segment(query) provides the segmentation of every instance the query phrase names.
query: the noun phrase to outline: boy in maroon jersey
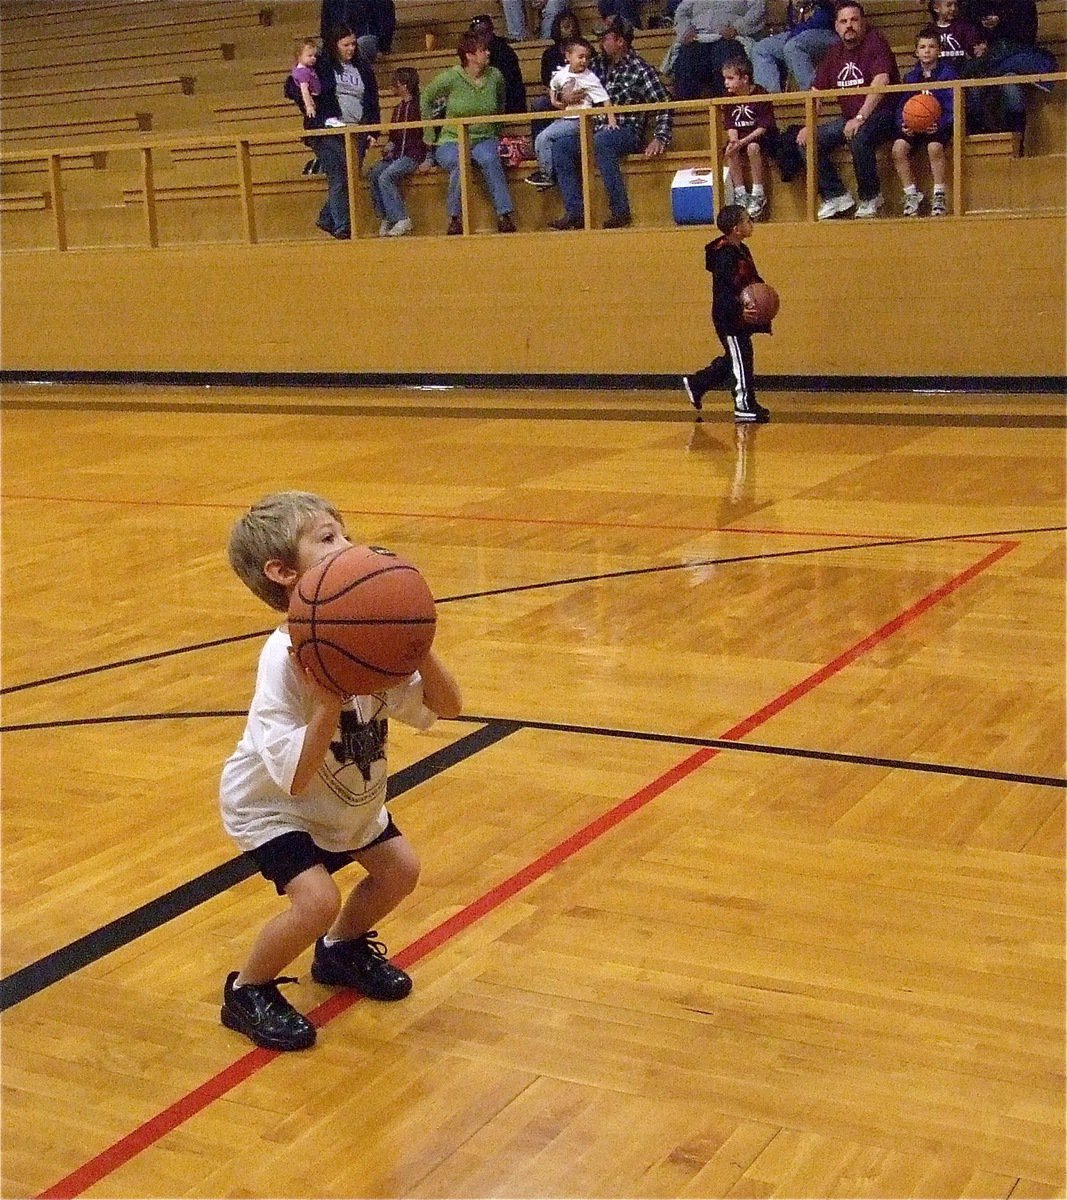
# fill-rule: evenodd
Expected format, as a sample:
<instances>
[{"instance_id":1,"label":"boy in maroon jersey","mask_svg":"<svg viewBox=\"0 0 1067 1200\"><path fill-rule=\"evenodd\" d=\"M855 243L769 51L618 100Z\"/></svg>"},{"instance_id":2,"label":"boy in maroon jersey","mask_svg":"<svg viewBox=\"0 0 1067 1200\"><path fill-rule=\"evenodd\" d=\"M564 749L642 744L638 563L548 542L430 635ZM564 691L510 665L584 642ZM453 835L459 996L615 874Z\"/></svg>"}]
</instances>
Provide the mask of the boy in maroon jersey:
<instances>
[{"instance_id":1,"label":"boy in maroon jersey","mask_svg":"<svg viewBox=\"0 0 1067 1200\"><path fill-rule=\"evenodd\" d=\"M975 56L975 47L980 31L975 24L959 15L959 0L930 0L928 7L933 25L937 28L940 45L940 60L953 67L958 75L964 64Z\"/></svg>"},{"instance_id":2,"label":"boy in maroon jersey","mask_svg":"<svg viewBox=\"0 0 1067 1200\"><path fill-rule=\"evenodd\" d=\"M772 103L759 101L756 97L768 95L765 88L753 82L753 65L746 55L735 55L723 64L722 70L726 94L737 99L738 103L723 108L726 135L725 160L733 187L734 203L745 207L753 221L761 219L766 212L764 155L773 156L777 153L779 137ZM751 197L746 186L745 171L746 159L752 179Z\"/></svg>"},{"instance_id":3,"label":"boy in maroon jersey","mask_svg":"<svg viewBox=\"0 0 1067 1200\"><path fill-rule=\"evenodd\" d=\"M722 207L716 221L721 235L705 246L705 264L713 279L712 322L726 352L697 372L682 376L682 384L691 405L700 412L703 395L713 387L733 381L735 421L741 423L766 423L770 417L769 411L757 402L755 395L752 333L770 331L770 325L749 324L745 317L752 312L740 297L744 287L754 282L763 282L756 269L751 253L743 243L753 233L754 227L746 207L733 204Z\"/></svg>"}]
</instances>

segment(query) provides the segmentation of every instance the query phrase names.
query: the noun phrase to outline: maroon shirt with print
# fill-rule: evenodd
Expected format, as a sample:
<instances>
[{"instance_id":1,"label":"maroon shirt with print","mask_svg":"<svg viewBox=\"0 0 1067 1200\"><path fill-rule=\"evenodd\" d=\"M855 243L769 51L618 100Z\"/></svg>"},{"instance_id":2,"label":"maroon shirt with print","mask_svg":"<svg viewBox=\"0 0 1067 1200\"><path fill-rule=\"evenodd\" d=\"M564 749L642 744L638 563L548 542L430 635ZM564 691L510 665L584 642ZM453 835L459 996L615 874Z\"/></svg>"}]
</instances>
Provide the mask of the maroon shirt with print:
<instances>
[{"instance_id":1,"label":"maroon shirt with print","mask_svg":"<svg viewBox=\"0 0 1067 1200\"><path fill-rule=\"evenodd\" d=\"M747 96L734 96L735 103L725 106L724 111L724 127L727 131L735 129L740 137L746 137L757 128L768 130L776 128L773 103L769 102L759 102L756 97L769 94L762 85L755 85L752 92Z\"/></svg>"},{"instance_id":2,"label":"maroon shirt with print","mask_svg":"<svg viewBox=\"0 0 1067 1200\"><path fill-rule=\"evenodd\" d=\"M869 29L854 49L848 50L840 41L827 52L819 64L813 83L813 89L828 90L843 88L857 88L869 86L877 75L886 74L890 84L900 83L900 78L895 57L885 38L877 30ZM861 95L843 95L838 98L842 115L849 121L858 113L866 97Z\"/></svg>"},{"instance_id":3,"label":"maroon shirt with print","mask_svg":"<svg viewBox=\"0 0 1067 1200\"><path fill-rule=\"evenodd\" d=\"M937 25L940 44L940 60L948 62L958 70L968 60L974 57L974 46L980 35L978 29L968 20L958 17L944 26Z\"/></svg>"}]
</instances>

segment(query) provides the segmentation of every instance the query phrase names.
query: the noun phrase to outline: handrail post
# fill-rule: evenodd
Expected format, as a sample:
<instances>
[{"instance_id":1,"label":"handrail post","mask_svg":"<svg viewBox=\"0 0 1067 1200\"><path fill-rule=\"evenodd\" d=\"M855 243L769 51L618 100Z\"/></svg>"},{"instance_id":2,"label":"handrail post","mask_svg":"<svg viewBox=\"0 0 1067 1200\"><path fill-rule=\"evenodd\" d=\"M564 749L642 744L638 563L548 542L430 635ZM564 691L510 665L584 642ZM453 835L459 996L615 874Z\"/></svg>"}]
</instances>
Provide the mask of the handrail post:
<instances>
[{"instance_id":1,"label":"handrail post","mask_svg":"<svg viewBox=\"0 0 1067 1200\"><path fill-rule=\"evenodd\" d=\"M68 249L67 234L63 196L60 157L60 153L51 153L48 158L53 217L57 250L64 251Z\"/></svg>"},{"instance_id":2,"label":"handrail post","mask_svg":"<svg viewBox=\"0 0 1067 1200\"><path fill-rule=\"evenodd\" d=\"M459 124L458 129L458 140L457 144L460 193L460 214L464 236L471 232L470 203L470 170L471 164L469 127L465 124Z\"/></svg>"},{"instance_id":3,"label":"handrail post","mask_svg":"<svg viewBox=\"0 0 1067 1200\"><path fill-rule=\"evenodd\" d=\"M956 216L964 215L964 191L963 166L964 156L963 152L966 135L966 95L960 83L955 82L952 86L954 128L953 133L953 196L952 213Z\"/></svg>"},{"instance_id":4,"label":"handrail post","mask_svg":"<svg viewBox=\"0 0 1067 1200\"><path fill-rule=\"evenodd\" d=\"M142 183L144 202L144 209L145 225L148 245L153 248L158 246L158 226L157 211L154 182L154 171L153 152L151 146L142 146L141 152L142 164Z\"/></svg>"},{"instance_id":5,"label":"handrail post","mask_svg":"<svg viewBox=\"0 0 1067 1200\"><path fill-rule=\"evenodd\" d=\"M349 227L352 237L356 237L356 209L360 175L358 155L355 136L351 128L346 126L343 133L347 192L348 196L348 211Z\"/></svg>"},{"instance_id":6,"label":"handrail post","mask_svg":"<svg viewBox=\"0 0 1067 1200\"><path fill-rule=\"evenodd\" d=\"M581 182L584 230L592 229L592 186L591 182L592 160L592 140L590 120L587 109L579 112L579 138Z\"/></svg>"},{"instance_id":7,"label":"handrail post","mask_svg":"<svg viewBox=\"0 0 1067 1200\"><path fill-rule=\"evenodd\" d=\"M722 140L720 134L719 107L715 105L714 100L709 100L709 145L711 160L713 188L712 192L714 209L722 206L721 202L715 205L714 198L721 195L725 200L723 183L725 167L721 162L722 152Z\"/></svg>"},{"instance_id":8,"label":"handrail post","mask_svg":"<svg viewBox=\"0 0 1067 1200\"><path fill-rule=\"evenodd\" d=\"M239 192L245 236L245 240L251 245L257 242L249 142L240 138L236 141Z\"/></svg>"},{"instance_id":9,"label":"handrail post","mask_svg":"<svg viewBox=\"0 0 1067 1200\"><path fill-rule=\"evenodd\" d=\"M806 160L805 189L805 199L806 219L810 222L815 220L816 213L817 180L819 167L818 156L817 124L814 95L809 91L804 96L804 120L806 132L805 156Z\"/></svg>"}]
</instances>

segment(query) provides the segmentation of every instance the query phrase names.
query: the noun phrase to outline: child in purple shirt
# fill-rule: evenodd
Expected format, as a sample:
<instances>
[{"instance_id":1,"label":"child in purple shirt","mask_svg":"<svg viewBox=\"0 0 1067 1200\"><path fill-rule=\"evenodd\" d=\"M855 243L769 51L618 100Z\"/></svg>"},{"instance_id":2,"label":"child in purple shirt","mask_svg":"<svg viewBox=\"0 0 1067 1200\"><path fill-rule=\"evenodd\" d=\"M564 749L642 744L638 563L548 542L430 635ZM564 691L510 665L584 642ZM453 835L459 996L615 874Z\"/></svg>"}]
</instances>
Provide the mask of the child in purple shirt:
<instances>
[{"instance_id":1,"label":"child in purple shirt","mask_svg":"<svg viewBox=\"0 0 1067 1200\"><path fill-rule=\"evenodd\" d=\"M295 63L290 74L300 90L304 111L307 117L314 118L316 112L315 97L321 94L321 83L315 69L318 53L317 43L311 39L305 39L300 44L297 51Z\"/></svg>"}]
</instances>

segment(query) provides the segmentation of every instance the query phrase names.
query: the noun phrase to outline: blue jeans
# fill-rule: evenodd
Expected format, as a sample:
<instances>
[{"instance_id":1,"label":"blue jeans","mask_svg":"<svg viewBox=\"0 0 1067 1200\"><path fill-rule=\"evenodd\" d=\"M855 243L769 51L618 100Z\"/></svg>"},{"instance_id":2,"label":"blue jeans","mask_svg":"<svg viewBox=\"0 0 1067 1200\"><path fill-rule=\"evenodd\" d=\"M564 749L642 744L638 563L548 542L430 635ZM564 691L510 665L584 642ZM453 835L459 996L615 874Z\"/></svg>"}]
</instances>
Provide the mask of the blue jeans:
<instances>
[{"instance_id":1,"label":"blue jeans","mask_svg":"<svg viewBox=\"0 0 1067 1200\"><path fill-rule=\"evenodd\" d=\"M550 40L552 36L552 26L557 15L569 7L569 0L546 0L541 14L540 37L544 40Z\"/></svg>"},{"instance_id":2,"label":"blue jeans","mask_svg":"<svg viewBox=\"0 0 1067 1200\"><path fill-rule=\"evenodd\" d=\"M392 224L407 219L408 215L399 188L399 183L416 169L417 163L411 157L402 156L395 159L382 159L371 167L367 173L372 203L379 220L387 220Z\"/></svg>"},{"instance_id":3,"label":"blue jeans","mask_svg":"<svg viewBox=\"0 0 1067 1200\"><path fill-rule=\"evenodd\" d=\"M312 145L327 178L327 198L318 217L318 226L332 233L348 231L350 227L346 160L343 137L337 136L309 140Z\"/></svg>"},{"instance_id":4,"label":"blue jeans","mask_svg":"<svg viewBox=\"0 0 1067 1200\"><path fill-rule=\"evenodd\" d=\"M858 194L861 201L873 199L881 193L881 185L877 168L876 151L879 145L895 136L894 105L887 100L862 124L850 144L844 136L845 119L841 117L818 126L817 138L819 191L824 200L844 195L847 190L831 157L832 150L849 143L856 176Z\"/></svg>"},{"instance_id":5,"label":"blue jeans","mask_svg":"<svg viewBox=\"0 0 1067 1200\"><path fill-rule=\"evenodd\" d=\"M525 21L525 7L524 0L501 0L508 37L514 40L525 40L527 36Z\"/></svg>"},{"instance_id":6,"label":"blue jeans","mask_svg":"<svg viewBox=\"0 0 1067 1200\"><path fill-rule=\"evenodd\" d=\"M499 138L488 138L473 144L471 151L471 158L479 168L487 186L493 207L499 216L511 213L514 207L509 192L504 168L499 155ZM438 165L450 172L447 196L447 209L449 217L458 217L461 211L459 159L459 147L457 142L444 142L437 145L435 156Z\"/></svg>"},{"instance_id":7,"label":"blue jeans","mask_svg":"<svg viewBox=\"0 0 1067 1200\"><path fill-rule=\"evenodd\" d=\"M561 118L553 121L542 129L535 138L534 147L541 172L550 177L553 173L553 146L556 141L561 138L573 137L577 129L577 121L573 118Z\"/></svg>"},{"instance_id":8,"label":"blue jeans","mask_svg":"<svg viewBox=\"0 0 1067 1200\"><path fill-rule=\"evenodd\" d=\"M838 40L834 30L815 29L797 31L792 37L787 30L754 42L751 58L754 70L754 82L772 93L783 90L787 76L792 76L797 91L806 91L811 88L817 64L826 52Z\"/></svg>"},{"instance_id":9,"label":"blue jeans","mask_svg":"<svg viewBox=\"0 0 1067 1200\"><path fill-rule=\"evenodd\" d=\"M622 157L637 152L640 146L640 135L633 125L621 125L617 130L605 127L593 133L593 149L613 216L626 217L630 215L627 191L621 168ZM572 137L559 138L553 142L553 163L557 181L567 214L580 222L583 214L579 137L577 127Z\"/></svg>"}]
</instances>

